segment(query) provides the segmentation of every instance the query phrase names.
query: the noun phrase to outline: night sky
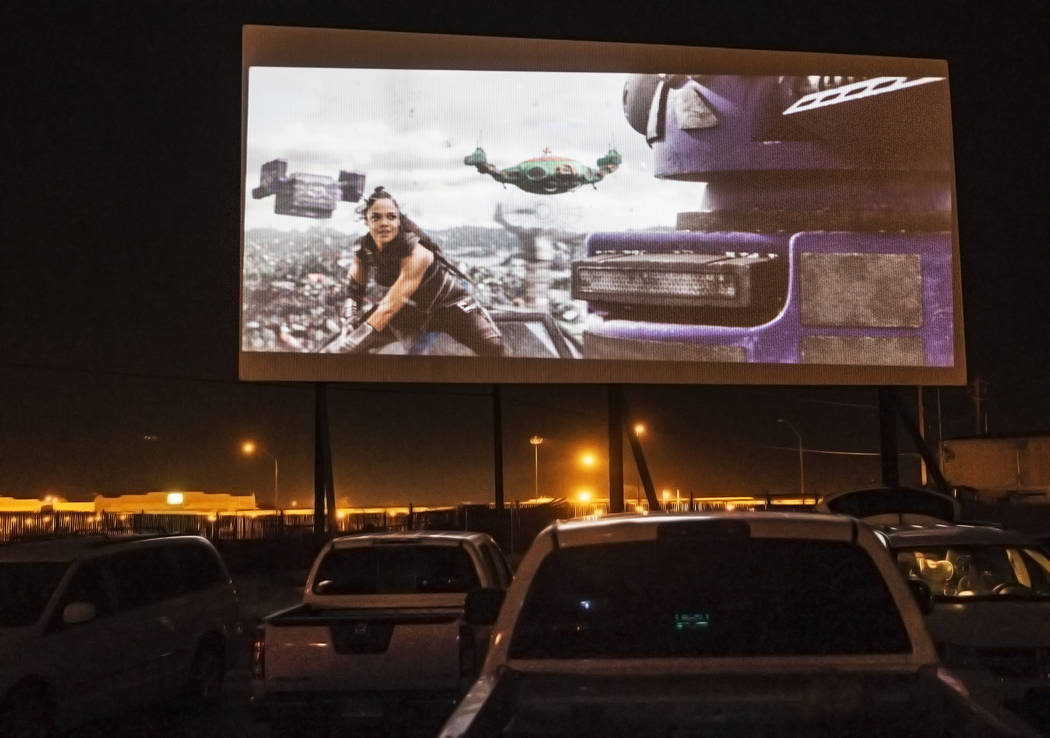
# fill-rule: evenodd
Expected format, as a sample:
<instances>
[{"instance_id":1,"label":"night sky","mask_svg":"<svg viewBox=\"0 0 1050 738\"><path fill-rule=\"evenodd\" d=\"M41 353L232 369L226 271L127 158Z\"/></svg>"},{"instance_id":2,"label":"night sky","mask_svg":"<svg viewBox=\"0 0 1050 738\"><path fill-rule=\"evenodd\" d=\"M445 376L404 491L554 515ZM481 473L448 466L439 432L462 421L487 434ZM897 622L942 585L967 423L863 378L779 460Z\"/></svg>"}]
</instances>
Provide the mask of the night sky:
<instances>
[{"instance_id":1,"label":"night sky","mask_svg":"<svg viewBox=\"0 0 1050 738\"><path fill-rule=\"evenodd\" d=\"M948 59L952 96L967 354L970 375L987 382L988 429L994 433L1050 431L1050 393L1043 382L1050 357L1046 214L1048 11L1040 0L1018 0L978 12L962 3L897 2L835 8L833 4L686 3L672 13L642 12L636 4L531 2L494 16L491 3L420 3L249 2L103 3L23 3L4 9L5 87L4 277L0 383L0 496L39 496L50 491L74 500L100 493L165 489L254 492L265 502L272 496L272 462L238 456L237 441L251 436L279 459L281 502L306 504L312 490L313 388L306 385L237 382L241 78L241 25L288 25L852 53ZM876 452L879 437L873 388L628 387L632 410L652 428L644 443L657 486L700 494L792 491L797 479L796 439L776 418L790 419L814 450ZM336 494L340 502L433 504L492 499L492 388L472 385L339 385L329 388ZM605 466L587 472L576 461L583 449L606 452L604 386L503 387L506 498L525 499L534 489L532 434L549 439L540 450L540 492L569 496L585 485L600 493L607 481ZM806 456L807 483L821 493L878 479L878 458L813 453ZM941 391L943 436L971 435L975 430L974 409L965 387ZM935 390L925 392L929 427L936 437ZM903 458L904 479L914 476L915 460ZM637 478L627 467L628 498ZM915 389L900 390L913 403Z\"/></svg>"}]
</instances>

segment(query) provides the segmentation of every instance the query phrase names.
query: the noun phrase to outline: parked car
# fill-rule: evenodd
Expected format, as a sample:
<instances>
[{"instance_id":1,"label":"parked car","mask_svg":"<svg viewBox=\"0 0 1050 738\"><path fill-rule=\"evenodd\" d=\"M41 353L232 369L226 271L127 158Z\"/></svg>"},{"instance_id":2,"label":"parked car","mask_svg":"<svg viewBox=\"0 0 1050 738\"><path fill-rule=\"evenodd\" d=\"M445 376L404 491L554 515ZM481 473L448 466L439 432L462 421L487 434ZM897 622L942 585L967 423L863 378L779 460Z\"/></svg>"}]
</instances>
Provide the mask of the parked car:
<instances>
[{"instance_id":1,"label":"parked car","mask_svg":"<svg viewBox=\"0 0 1050 738\"><path fill-rule=\"evenodd\" d=\"M198 704L219 699L224 674L232 656L231 637L238 628L238 602L230 577L219 554L207 539L195 536L92 535L7 543L0 546L0 708L0 736L49 736L88 720L133 709L152 702L187 698Z\"/></svg>"},{"instance_id":2,"label":"parked car","mask_svg":"<svg viewBox=\"0 0 1050 738\"><path fill-rule=\"evenodd\" d=\"M910 580L921 580L931 588L936 604L925 621L944 663L966 676L968 681L990 690L1006 703L1030 699L1050 706L1050 553L1020 533L986 525L936 524L916 527L892 528L882 533L903 575ZM991 675L986 680L981 673L971 674L972 669Z\"/></svg>"},{"instance_id":3,"label":"parked car","mask_svg":"<svg viewBox=\"0 0 1050 738\"><path fill-rule=\"evenodd\" d=\"M950 672L940 666L916 599L872 529L852 518L814 513L745 513L632 516L555 523L539 534L525 555L497 615L498 597L484 590L467 596L467 622L495 622L491 644L481 675L443 727L441 738L476 736L977 736L1034 734L1015 714L971 700ZM917 582L912 588L929 596L925 586Z\"/></svg>"},{"instance_id":4,"label":"parked car","mask_svg":"<svg viewBox=\"0 0 1050 738\"><path fill-rule=\"evenodd\" d=\"M311 731L342 722L399 721L414 712L422 716L438 715L438 725L476 678L487 642L489 626L470 627L463 622L464 601L471 590L504 591L512 577L502 552L487 533L424 531L355 535L334 539L319 553L306 580L301 604L266 616L257 629L253 645L252 703L276 733L303 734L303 720L323 718Z\"/></svg>"}]
</instances>

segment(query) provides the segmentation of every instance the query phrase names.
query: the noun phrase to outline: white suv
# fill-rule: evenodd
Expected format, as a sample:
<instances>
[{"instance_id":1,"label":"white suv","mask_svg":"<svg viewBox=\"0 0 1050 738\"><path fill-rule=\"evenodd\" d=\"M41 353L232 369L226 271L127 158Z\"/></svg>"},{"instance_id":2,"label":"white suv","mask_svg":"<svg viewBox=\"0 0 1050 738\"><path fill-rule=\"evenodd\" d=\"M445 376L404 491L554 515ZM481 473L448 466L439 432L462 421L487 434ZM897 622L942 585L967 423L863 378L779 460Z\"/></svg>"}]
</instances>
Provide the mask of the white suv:
<instances>
[{"instance_id":1,"label":"white suv","mask_svg":"<svg viewBox=\"0 0 1050 738\"><path fill-rule=\"evenodd\" d=\"M162 700L185 696L204 703L218 698L227 665L231 663L231 637L238 628L238 604L230 576L219 554L207 539L195 536L154 536L100 534L0 544L0 711L0 737L47 736L85 721Z\"/></svg>"}]
</instances>

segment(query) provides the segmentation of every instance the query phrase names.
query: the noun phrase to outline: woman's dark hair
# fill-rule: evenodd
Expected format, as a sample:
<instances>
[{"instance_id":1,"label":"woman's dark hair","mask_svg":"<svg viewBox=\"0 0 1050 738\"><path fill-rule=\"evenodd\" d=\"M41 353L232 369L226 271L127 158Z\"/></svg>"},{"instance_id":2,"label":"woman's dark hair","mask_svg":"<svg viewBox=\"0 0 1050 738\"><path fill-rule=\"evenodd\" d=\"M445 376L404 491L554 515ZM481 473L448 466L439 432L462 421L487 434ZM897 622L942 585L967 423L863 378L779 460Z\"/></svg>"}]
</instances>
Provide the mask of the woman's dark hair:
<instances>
[{"instance_id":1,"label":"woman's dark hair","mask_svg":"<svg viewBox=\"0 0 1050 738\"><path fill-rule=\"evenodd\" d=\"M377 186L363 204L355 210L365 221L367 212L379 199L388 199L397 207L401 221L398 238L406 231L415 234L423 246L435 252L440 253L440 247L412 220L406 215L394 197L382 186Z\"/></svg>"}]
</instances>

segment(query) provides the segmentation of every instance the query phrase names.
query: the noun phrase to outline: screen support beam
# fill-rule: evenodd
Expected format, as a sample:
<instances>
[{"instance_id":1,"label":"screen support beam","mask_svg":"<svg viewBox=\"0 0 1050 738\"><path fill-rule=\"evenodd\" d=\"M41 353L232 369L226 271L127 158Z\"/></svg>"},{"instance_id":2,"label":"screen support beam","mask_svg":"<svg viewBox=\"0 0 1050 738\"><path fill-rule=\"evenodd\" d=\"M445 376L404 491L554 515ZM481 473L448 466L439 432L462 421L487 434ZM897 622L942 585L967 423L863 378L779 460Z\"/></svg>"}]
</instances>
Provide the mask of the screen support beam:
<instances>
[{"instance_id":1,"label":"screen support beam","mask_svg":"<svg viewBox=\"0 0 1050 738\"><path fill-rule=\"evenodd\" d=\"M608 399L609 435L610 512L624 512L622 440L625 425L632 453L650 510L654 511L662 509L661 505L655 494L655 490L640 441L631 426L631 415L622 385L611 383L608 387ZM619 508L614 507L614 500L618 500Z\"/></svg>"},{"instance_id":2,"label":"screen support beam","mask_svg":"<svg viewBox=\"0 0 1050 738\"><path fill-rule=\"evenodd\" d=\"M493 438L494 470L494 484L495 508L499 513L505 509L502 437L501 385L494 384L492 390Z\"/></svg>"},{"instance_id":3,"label":"screen support beam","mask_svg":"<svg viewBox=\"0 0 1050 738\"><path fill-rule=\"evenodd\" d=\"M893 401L892 388L881 385L877 390L880 433L881 476L883 487L899 487L899 454L896 423L897 417Z\"/></svg>"},{"instance_id":4,"label":"screen support beam","mask_svg":"<svg viewBox=\"0 0 1050 738\"><path fill-rule=\"evenodd\" d=\"M891 400L904 428L914 443L918 452L925 463L927 472L937 489L944 494L953 496L951 486L943 474L938 456L932 452L922 433L921 429L909 410L901 400L899 393L894 390L891 393Z\"/></svg>"},{"instance_id":5,"label":"screen support beam","mask_svg":"<svg viewBox=\"0 0 1050 738\"><path fill-rule=\"evenodd\" d=\"M622 388L620 384L608 384L607 391L608 410L607 414L609 426L608 431L609 450L608 454L609 472L609 513L615 513L624 512L623 466L622 439L624 414L624 402Z\"/></svg>"},{"instance_id":6,"label":"screen support beam","mask_svg":"<svg viewBox=\"0 0 1050 738\"><path fill-rule=\"evenodd\" d=\"M880 433L880 445L882 469L882 485L888 487L899 487L899 454L897 434L897 421L900 420L926 465L929 474L938 490L946 495L952 495L951 487L943 475L937 456L932 453L912 415L902 402L895 388L881 385L878 389L878 398Z\"/></svg>"}]
</instances>

